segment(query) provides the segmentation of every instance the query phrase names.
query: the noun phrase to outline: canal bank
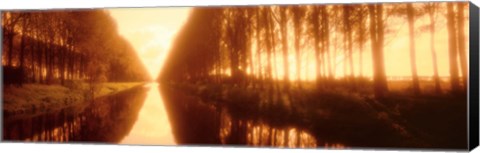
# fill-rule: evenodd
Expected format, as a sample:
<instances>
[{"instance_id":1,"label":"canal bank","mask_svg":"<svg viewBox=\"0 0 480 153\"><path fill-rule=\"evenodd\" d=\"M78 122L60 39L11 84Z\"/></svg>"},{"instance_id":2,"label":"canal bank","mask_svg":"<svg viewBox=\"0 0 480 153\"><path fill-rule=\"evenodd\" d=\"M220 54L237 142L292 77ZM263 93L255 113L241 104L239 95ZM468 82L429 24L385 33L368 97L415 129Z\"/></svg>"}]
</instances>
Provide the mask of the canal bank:
<instances>
[{"instance_id":1,"label":"canal bank","mask_svg":"<svg viewBox=\"0 0 480 153\"><path fill-rule=\"evenodd\" d=\"M55 85L25 84L21 87L11 86L4 87L2 96L3 98L3 114L5 118L37 116L37 115L59 111L66 108L72 107L77 108L73 111L83 108L87 102L97 98L107 96L146 84L144 82L140 82L118 83L110 82L97 85L93 96L89 93L90 89L88 84L83 83L67 86Z\"/></svg>"},{"instance_id":2,"label":"canal bank","mask_svg":"<svg viewBox=\"0 0 480 153\"><path fill-rule=\"evenodd\" d=\"M136 86L110 95L97 98L94 101L83 103L81 110L75 107L64 108L58 111L39 114L35 116L6 118L3 122L3 140L8 141L22 141L45 142L65 142L74 143L78 142L87 143L119 143L131 130L138 117L138 113L144 103L148 89L146 86Z\"/></svg>"},{"instance_id":3,"label":"canal bank","mask_svg":"<svg viewBox=\"0 0 480 153\"><path fill-rule=\"evenodd\" d=\"M96 143L148 145L172 145L177 144L174 137L170 124L170 120L163 100L164 98L158 87L158 83L147 83L149 84L140 85L112 94L97 98L95 100L84 105L84 108L73 111L69 108L62 109L56 112L45 113L35 116L21 118L11 119L4 122L3 136L4 140L11 141L55 142L65 142L74 143L78 142L87 143Z\"/></svg>"}]
</instances>

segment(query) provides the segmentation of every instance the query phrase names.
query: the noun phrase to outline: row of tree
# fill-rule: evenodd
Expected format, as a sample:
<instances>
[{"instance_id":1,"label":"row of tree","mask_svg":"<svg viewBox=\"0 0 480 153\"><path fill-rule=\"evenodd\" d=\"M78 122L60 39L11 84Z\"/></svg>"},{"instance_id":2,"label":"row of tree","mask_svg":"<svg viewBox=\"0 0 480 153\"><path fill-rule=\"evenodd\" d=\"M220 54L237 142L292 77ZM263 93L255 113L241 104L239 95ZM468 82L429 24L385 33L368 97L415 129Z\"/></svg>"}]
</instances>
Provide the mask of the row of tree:
<instances>
[{"instance_id":1,"label":"row of tree","mask_svg":"<svg viewBox=\"0 0 480 153\"><path fill-rule=\"evenodd\" d=\"M107 81L137 81L149 79L146 70L135 53L133 47L123 38L118 34L116 24L112 17L104 10L64 10L56 11L20 11L2 12L3 49L2 54L2 65L5 69L4 76L15 75L21 75L13 77L22 78L20 83L38 83L51 84L58 83L63 84L67 80L87 80L92 82ZM12 73L8 70L20 70L21 73Z\"/></svg>"},{"instance_id":2,"label":"row of tree","mask_svg":"<svg viewBox=\"0 0 480 153\"><path fill-rule=\"evenodd\" d=\"M293 80L293 86L301 88L301 73L315 73L317 85L322 86L335 79L336 61L339 57L343 58L343 63L344 78L354 86L356 78L363 77L363 69L359 74L355 74L353 58L355 47L361 56L366 46L370 44L373 67L373 84L376 97L383 97L388 90L384 61L384 47L386 43L385 37L397 33L389 24L391 18L403 18L408 24L409 29L412 84L414 93L420 94L420 89L415 60L415 37L416 33L415 20L428 15L430 23L428 28L431 35L431 41L430 45L434 68L434 78L436 92L441 92L434 41L437 22L438 16L445 14L449 40L450 78L452 92L465 91L467 75L464 24L466 17L464 12L468 6L468 2L429 2L427 3L417 3L330 5L306 5L233 7L211 8L195 8L182 31L178 34L167 62L161 73L160 80L179 81L189 80L195 82L217 82L227 79L236 84L249 83L253 85L269 85L275 79L282 81L287 90L291 85L289 80ZM304 56L314 56L315 72L309 72L302 67ZM362 56L359 57L360 70L363 66ZM278 67L282 67L283 74L279 74ZM290 65L295 65L295 71L290 70ZM290 73L294 73L294 78L290 78ZM460 78L458 64L462 73ZM292 61L289 56L295 57Z\"/></svg>"}]
</instances>

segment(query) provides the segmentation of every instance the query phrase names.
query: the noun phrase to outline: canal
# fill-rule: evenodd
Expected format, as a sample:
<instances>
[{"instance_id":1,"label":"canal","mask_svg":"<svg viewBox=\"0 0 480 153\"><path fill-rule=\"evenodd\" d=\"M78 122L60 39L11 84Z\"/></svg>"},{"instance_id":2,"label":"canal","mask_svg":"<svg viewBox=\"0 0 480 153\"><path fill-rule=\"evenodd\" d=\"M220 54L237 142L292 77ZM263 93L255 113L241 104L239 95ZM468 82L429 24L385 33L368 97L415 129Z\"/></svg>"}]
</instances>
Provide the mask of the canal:
<instances>
[{"instance_id":1,"label":"canal","mask_svg":"<svg viewBox=\"0 0 480 153\"><path fill-rule=\"evenodd\" d=\"M143 86L136 87L116 94L100 98L88 103L84 108L67 108L58 112L31 117L4 121L4 140L9 141L52 142L87 143L143 145L203 145L214 146L224 144L236 146L267 146L290 147L317 147L319 141L304 129L291 126L275 126L261 120L251 119L238 119L231 116L227 108L215 106L210 103L206 103L197 97L191 96L167 86L161 86L156 83L150 83ZM340 144L331 144L332 147L344 147Z\"/></svg>"}]
</instances>

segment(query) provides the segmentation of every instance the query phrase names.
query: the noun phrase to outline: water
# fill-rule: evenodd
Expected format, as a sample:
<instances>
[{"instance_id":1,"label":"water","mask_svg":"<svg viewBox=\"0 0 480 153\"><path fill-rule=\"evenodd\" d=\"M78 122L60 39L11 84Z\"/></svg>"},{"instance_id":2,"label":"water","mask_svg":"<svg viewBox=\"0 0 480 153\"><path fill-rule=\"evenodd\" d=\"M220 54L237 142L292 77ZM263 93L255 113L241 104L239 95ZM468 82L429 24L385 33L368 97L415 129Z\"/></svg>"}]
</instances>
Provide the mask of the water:
<instances>
[{"instance_id":1,"label":"water","mask_svg":"<svg viewBox=\"0 0 480 153\"><path fill-rule=\"evenodd\" d=\"M162 98L158 89L158 84L153 83L146 85L151 89L147 92L147 96L144 103L142 108L138 114L138 118L134 125L132 129L125 138L121 140L120 144L138 144L147 145L151 144L160 145L171 145L175 144L169 120L168 115L165 108L164 102Z\"/></svg>"},{"instance_id":2,"label":"water","mask_svg":"<svg viewBox=\"0 0 480 153\"><path fill-rule=\"evenodd\" d=\"M260 119L240 118L230 115L231 110L205 102L193 96L186 95L167 86L160 86L154 82L149 84L90 102L84 107L67 108L58 112L33 117L11 120L6 119L4 123L4 140L13 141L58 142L81 143L133 144L140 145L204 145L213 146L220 145L255 146L298 147L307 148L318 147L320 143L324 146L335 147L344 147L340 144L326 144L303 128L291 126L272 125Z\"/></svg>"}]
</instances>

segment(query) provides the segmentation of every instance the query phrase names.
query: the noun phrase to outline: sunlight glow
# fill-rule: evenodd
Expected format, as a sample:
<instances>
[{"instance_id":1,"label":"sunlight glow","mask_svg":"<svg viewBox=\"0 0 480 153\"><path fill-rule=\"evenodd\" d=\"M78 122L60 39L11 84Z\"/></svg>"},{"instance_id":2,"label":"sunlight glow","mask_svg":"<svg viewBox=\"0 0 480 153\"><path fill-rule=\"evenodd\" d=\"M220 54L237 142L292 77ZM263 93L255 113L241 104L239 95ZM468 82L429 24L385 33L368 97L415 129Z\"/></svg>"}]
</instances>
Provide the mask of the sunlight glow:
<instances>
[{"instance_id":1,"label":"sunlight glow","mask_svg":"<svg viewBox=\"0 0 480 153\"><path fill-rule=\"evenodd\" d=\"M159 73L159 72L170 49L172 41L179 30L180 30L187 19L191 8L183 7L163 7L161 8L121 8L109 9L111 16L116 20L120 35L126 38L132 45L136 51L139 57L147 69L152 79L155 79Z\"/></svg>"}]
</instances>

